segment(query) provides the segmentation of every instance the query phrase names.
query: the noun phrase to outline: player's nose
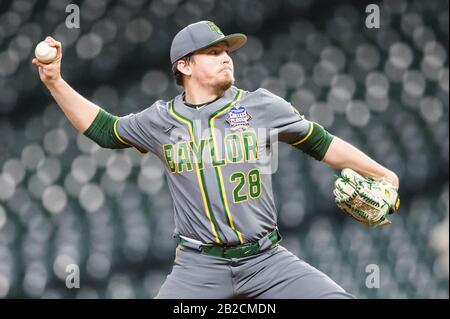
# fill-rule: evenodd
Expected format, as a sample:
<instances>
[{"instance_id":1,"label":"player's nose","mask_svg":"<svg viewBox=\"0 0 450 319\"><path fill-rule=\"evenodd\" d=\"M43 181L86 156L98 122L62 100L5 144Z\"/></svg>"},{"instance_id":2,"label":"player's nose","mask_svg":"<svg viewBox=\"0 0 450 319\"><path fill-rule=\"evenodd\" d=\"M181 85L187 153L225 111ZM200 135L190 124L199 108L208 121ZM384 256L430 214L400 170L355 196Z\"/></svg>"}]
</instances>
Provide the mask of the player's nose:
<instances>
[{"instance_id":1,"label":"player's nose","mask_svg":"<svg viewBox=\"0 0 450 319\"><path fill-rule=\"evenodd\" d=\"M223 51L222 56L222 64L227 64L232 65L232 61L230 56L229 55L226 51Z\"/></svg>"}]
</instances>

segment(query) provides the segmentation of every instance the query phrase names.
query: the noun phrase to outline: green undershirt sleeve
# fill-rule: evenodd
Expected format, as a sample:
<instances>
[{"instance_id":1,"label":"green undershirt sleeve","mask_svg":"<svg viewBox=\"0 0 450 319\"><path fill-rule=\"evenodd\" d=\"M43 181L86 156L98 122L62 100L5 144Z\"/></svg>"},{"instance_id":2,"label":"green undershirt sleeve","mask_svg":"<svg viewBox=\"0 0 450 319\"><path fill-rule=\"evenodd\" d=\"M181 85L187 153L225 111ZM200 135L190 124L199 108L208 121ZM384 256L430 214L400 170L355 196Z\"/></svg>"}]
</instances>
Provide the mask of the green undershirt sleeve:
<instances>
[{"instance_id":1,"label":"green undershirt sleeve","mask_svg":"<svg viewBox=\"0 0 450 319\"><path fill-rule=\"evenodd\" d=\"M83 134L95 142L100 146L106 148L117 149L121 149L131 147L131 146L124 143L119 140L114 131L114 127L115 123L119 118L116 116L110 114L102 109L101 108L93 122L90 126Z\"/></svg>"},{"instance_id":2,"label":"green undershirt sleeve","mask_svg":"<svg viewBox=\"0 0 450 319\"><path fill-rule=\"evenodd\" d=\"M291 143L291 144L317 160L321 161L325 155L329 147L334 136L327 131L320 125L314 122L310 122L310 127L307 135L299 141Z\"/></svg>"}]
</instances>

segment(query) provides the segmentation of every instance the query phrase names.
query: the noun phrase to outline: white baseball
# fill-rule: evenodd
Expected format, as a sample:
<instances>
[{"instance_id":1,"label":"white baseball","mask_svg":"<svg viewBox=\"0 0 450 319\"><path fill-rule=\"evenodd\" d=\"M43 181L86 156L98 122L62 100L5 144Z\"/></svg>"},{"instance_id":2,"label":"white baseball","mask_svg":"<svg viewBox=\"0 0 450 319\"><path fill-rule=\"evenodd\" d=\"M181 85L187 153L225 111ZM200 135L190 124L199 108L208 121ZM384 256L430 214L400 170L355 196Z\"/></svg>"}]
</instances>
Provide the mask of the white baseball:
<instances>
[{"instance_id":1,"label":"white baseball","mask_svg":"<svg viewBox=\"0 0 450 319\"><path fill-rule=\"evenodd\" d=\"M54 47L52 47L47 43L43 41L36 46L35 51L35 55L38 60L43 63L49 63L56 59L57 53L57 49Z\"/></svg>"}]
</instances>

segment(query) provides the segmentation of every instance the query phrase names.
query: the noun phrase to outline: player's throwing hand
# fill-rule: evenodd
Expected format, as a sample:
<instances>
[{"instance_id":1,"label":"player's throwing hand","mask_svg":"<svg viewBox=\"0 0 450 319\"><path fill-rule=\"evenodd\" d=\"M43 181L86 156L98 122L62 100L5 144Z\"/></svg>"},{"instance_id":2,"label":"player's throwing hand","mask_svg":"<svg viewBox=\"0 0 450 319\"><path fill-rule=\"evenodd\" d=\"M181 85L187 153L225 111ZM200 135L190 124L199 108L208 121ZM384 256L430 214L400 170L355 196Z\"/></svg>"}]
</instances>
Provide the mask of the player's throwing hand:
<instances>
[{"instance_id":1,"label":"player's throwing hand","mask_svg":"<svg viewBox=\"0 0 450 319\"><path fill-rule=\"evenodd\" d=\"M47 85L55 82L61 78L60 69L61 62L62 56L62 47L61 43L49 36L47 36L44 41L50 46L56 48L57 52L56 59L50 63L46 64L41 62L36 58L33 59L32 62L34 64L38 67L39 75L42 82Z\"/></svg>"}]
</instances>

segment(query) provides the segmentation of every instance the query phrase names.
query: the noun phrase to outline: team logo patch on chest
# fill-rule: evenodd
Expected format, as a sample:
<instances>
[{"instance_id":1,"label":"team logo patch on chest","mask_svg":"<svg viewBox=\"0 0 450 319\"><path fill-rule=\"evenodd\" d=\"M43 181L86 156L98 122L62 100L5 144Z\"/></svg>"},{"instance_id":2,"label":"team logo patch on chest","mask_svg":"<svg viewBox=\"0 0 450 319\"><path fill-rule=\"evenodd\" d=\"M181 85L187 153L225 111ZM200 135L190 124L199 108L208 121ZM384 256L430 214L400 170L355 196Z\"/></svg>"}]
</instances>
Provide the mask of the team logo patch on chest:
<instances>
[{"instance_id":1,"label":"team logo patch on chest","mask_svg":"<svg viewBox=\"0 0 450 319\"><path fill-rule=\"evenodd\" d=\"M232 130L245 129L249 127L250 126L249 121L251 120L251 116L247 113L247 111L245 107L237 103L229 110L227 117L226 115L226 122L230 125L230 129Z\"/></svg>"}]
</instances>

